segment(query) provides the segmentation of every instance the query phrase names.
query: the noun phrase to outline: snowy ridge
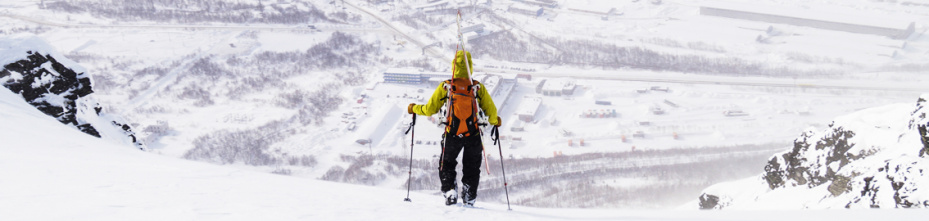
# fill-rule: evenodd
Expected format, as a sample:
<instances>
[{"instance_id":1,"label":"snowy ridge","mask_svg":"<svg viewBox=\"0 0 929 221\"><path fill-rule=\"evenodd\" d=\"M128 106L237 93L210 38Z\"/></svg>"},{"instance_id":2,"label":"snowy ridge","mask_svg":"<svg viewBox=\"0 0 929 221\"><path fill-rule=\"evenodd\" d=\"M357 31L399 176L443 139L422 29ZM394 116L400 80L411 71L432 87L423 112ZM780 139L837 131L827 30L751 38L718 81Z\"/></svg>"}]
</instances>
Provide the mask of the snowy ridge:
<instances>
[{"instance_id":1,"label":"snowy ridge","mask_svg":"<svg viewBox=\"0 0 929 221\"><path fill-rule=\"evenodd\" d=\"M820 132L808 130L795 140L793 149L773 156L765 167L765 173L755 177L733 182L717 184L706 189L700 197L700 208L707 209L742 208L771 208L788 209L811 208L892 208L929 207L929 191L924 190L929 181L925 174L929 172L929 164L925 160L929 146L927 111L928 94L920 97L914 109L912 104L898 104L868 109L838 118L826 129Z\"/></svg>"},{"instance_id":2,"label":"snowy ridge","mask_svg":"<svg viewBox=\"0 0 929 221\"><path fill-rule=\"evenodd\" d=\"M40 38L33 35L21 34L8 37L0 38L0 64L0 83L12 92L20 94L25 100L39 110L65 124L73 126L87 134L127 145L133 145L144 149L144 145L136 140L130 126L125 123L120 117L105 113L102 106L93 98L88 96L93 93L93 82L86 69L62 55Z\"/></svg>"}]
</instances>

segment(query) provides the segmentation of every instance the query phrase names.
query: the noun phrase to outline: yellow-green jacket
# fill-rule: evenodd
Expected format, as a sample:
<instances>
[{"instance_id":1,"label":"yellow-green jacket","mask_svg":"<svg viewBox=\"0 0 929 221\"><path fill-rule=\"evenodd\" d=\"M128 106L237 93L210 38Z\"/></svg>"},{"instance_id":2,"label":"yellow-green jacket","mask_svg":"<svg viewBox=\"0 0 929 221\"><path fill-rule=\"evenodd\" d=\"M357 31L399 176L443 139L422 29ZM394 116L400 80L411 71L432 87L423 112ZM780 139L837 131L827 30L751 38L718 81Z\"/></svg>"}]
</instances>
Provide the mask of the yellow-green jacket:
<instances>
[{"instance_id":1,"label":"yellow-green jacket","mask_svg":"<svg viewBox=\"0 0 929 221\"><path fill-rule=\"evenodd\" d=\"M413 113L425 116L429 116L439 112L441 108L446 102L448 94L445 88L445 82L441 82L437 87L427 104L423 105L416 104L411 107ZM488 118L489 123L492 125L500 125L499 119L497 114L497 110L490 95L482 83L481 83L476 96L480 99L478 104ZM464 51L458 51L452 63L453 78L468 80L468 75L464 60ZM473 62L471 62L471 56L470 52L467 53L468 64L473 71Z\"/></svg>"}]
</instances>

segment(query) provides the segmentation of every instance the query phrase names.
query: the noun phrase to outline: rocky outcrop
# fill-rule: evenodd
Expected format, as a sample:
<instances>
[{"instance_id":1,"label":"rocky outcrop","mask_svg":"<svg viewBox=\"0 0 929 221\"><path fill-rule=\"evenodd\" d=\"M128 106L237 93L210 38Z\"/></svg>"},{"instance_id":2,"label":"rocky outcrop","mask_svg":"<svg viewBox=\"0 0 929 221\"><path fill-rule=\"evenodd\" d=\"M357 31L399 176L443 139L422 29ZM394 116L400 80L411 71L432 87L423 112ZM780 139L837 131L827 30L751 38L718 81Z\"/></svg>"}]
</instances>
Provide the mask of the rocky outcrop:
<instances>
[{"instance_id":1,"label":"rocky outcrop","mask_svg":"<svg viewBox=\"0 0 929 221\"><path fill-rule=\"evenodd\" d=\"M72 125L93 136L100 137L99 133L89 124L80 124L77 120L77 100L92 93L91 80L87 75L77 73L58 62L55 58L32 51L26 51L26 58L3 66L0 72L0 79L5 79L1 84L13 92L22 95L27 102L46 114L54 117L62 123Z\"/></svg>"},{"instance_id":2,"label":"rocky outcrop","mask_svg":"<svg viewBox=\"0 0 929 221\"><path fill-rule=\"evenodd\" d=\"M929 136L926 131L929 126L928 94L918 98L914 111L912 104L901 104L869 109L838 118L824 130L807 130L794 140L792 148L769 159L762 175L744 180L714 185L706 190L699 198L699 208L704 209L719 209L735 207L751 208L755 205L769 206L774 204L795 203L791 208L929 208L929 177L929 164L925 158L929 157Z\"/></svg>"},{"instance_id":3,"label":"rocky outcrop","mask_svg":"<svg viewBox=\"0 0 929 221\"><path fill-rule=\"evenodd\" d=\"M791 151L771 158L765 168L764 178L770 188L773 189L787 185L792 186L804 185L810 188L837 180L836 171L849 164L849 162L873 154L873 150L860 150L856 153L849 152L855 144L847 141L855 136L855 132L847 130L840 126L830 125L830 129L823 134L816 137L816 131L805 131L799 138L795 140Z\"/></svg>"},{"instance_id":4,"label":"rocky outcrop","mask_svg":"<svg viewBox=\"0 0 929 221\"><path fill-rule=\"evenodd\" d=\"M14 93L19 94L29 103L44 113L55 118L64 124L70 125L87 134L97 137L104 137L107 133L115 139L126 141L143 150L145 146L135 138L135 134L130 126L111 116L105 117L104 108L88 96L93 93L92 80L88 74L74 69L83 70L73 62L59 55L48 52L50 47L43 41L34 36L19 36L10 38L0 38L0 68L0 84Z\"/></svg>"},{"instance_id":5,"label":"rocky outcrop","mask_svg":"<svg viewBox=\"0 0 929 221\"><path fill-rule=\"evenodd\" d=\"M927 102L929 99L929 95L924 95L919 98L917 102L917 106L916 110L912 113L912 118L909 124L910 130L914 129L918 132L922 145L922 149L920 149L919 154L920 157L925 157L929 156L929 132L927 132L927 127L929 127L929 108Z\"/></svg>"},{"instance_id":6,"label":"rocky outcrop","mask_svg":"<svg viewBox=\"0 0 929 221\"><path fill-rule=\"evenodd\" d=\"M720 204L720 198L717 196L704 193L699 197L699 208L702 209L720 209L724 207L726 206L722 204Z\"/></svg>"}]
</instances>

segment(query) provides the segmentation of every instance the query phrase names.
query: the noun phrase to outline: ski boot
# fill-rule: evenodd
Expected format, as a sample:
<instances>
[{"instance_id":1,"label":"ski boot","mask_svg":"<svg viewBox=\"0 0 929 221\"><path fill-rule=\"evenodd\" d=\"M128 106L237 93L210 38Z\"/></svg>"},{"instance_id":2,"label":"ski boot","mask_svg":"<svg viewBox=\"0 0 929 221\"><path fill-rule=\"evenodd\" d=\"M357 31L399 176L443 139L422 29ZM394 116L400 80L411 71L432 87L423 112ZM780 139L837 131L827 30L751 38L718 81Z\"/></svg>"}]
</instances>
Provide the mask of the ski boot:
<instances>
[{"instance_id":1,"label":"ski boot","mask_svg":"<svg viewBox=\"0 0 929 221\"><path fill-rule=\"evenodd\" d=\"M473 197L468 193L467 186L465 186L465 190L462 191L461 196L461 200L466 207L473 207L474 202L475 204L475 198L477 197Z\"/></svg>"},{"instance_id":2,"label":"ski boot","mask_svg":"<svg viewBox=\"0 0 929 221\"><path fill-rule=\"evenodd\" d=\"M456 188L451 190L447 191L444 193L443 194L446 200L446 202L445 202L447 206L454 205L456 205L458 196Z\"/></svg>"}]
</instances>

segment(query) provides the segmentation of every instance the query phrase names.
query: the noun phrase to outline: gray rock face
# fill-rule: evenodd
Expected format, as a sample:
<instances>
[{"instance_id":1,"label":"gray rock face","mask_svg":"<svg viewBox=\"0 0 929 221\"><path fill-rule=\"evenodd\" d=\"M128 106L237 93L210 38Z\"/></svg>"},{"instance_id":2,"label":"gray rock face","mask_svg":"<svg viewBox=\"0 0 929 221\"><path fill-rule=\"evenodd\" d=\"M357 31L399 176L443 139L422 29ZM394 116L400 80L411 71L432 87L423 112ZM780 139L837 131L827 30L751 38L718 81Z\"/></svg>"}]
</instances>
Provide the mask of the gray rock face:
<instances>
[{"instance_id":1,"label":"gray rock face","mask_svg":"<svg viewBox=\"0 0 929 221\"><path fill-rule=\"evenodd\" d=\"M840 126L830 125L830 131L823 136L814 139L812 130L805 132L794 141L793 149L786 153L772 157L766 166L764 178L771 189L785 186L789 182L793 185L805 185L812 188L837 179L836 172L853 160L868 156L872 153L862 151L857 153L848 152L856 144L847 141L855 136L855 132L847 130Z\"/></svg>"},{"instance_id":2,"label":"gray rock face","mask_svg":"<svg viewBox=\"0 0 929 221\"><path fill-rule=\"evenodd\" d=\"M774 198L781 202L796 203L796 207L809 208L929 208L929 192L926 187L929 183L929 162L925 158L929 157L929 94L925 94L917 100L915 107L904 104L891 105L861 111L838 118L824 130L818 131L809 130L804 132L794 141L791 149L773 156L769 159L761 176L742 182L719 184L709 188L699 197L699 208L704 209L719 209L740 205L772 205L762 199Z\"/></svg>"},{"instance_id":3,"label":"gray rock face","mask_svg":"<svg viewBox=\"0 0 929 221\"><path fill-rule=\"evenodd\" d=\"M72 125L93 136L100 137L99 133L91 126L86 124L78 124L76 117L77 111L75 100L93 93L90 79L85 75L80 75L60 63L53 57L36 52L28 51L28 58L4 65L0 73L0 78L9 77L7 81L0 83L15 93L22 95L25 100L44 113L54 117L64 124Z\"/></svg>"},{"instance_id":4,"label":"gray rock face","mask_svg":"<svg viewBox=\"0 0 929 221\"><path fill-rule=\"evenodd\" d=\"M917 102L917 106L916 110L912 113L912 119L909 125L910 129L916 129L919 133L921 142L923 146L919 153L919 157L927 157L929 154L929 132L927 132L927 127L929 127L929 108L927 102L929 99L929 94L920 97Z\"/></svg>"},{"instance_id":5,"label":"gray rock face","mask_svg":"<svg viewBox=\"0 0 929 221\"><path fill-rule=\"evenodd\" d=\"M78 100L93 93L92 82L88 74L74 72L72 68L67 67L50 55L45 55L35 51L27 51L25 58L8 64L4 64L0 70L0 84L15 93L22 95L27 102L46 114L55 118L63 124L70 125L87 134L97 137L102 137L97 128L78 117L79 105ZM141 149L144 145L136 139L135 134L127 124L113 121L111 126L118 127ZM82 108L91 108L94 113L100 115L103 109L98 103Z\"/></svg>"}]
</instances>

